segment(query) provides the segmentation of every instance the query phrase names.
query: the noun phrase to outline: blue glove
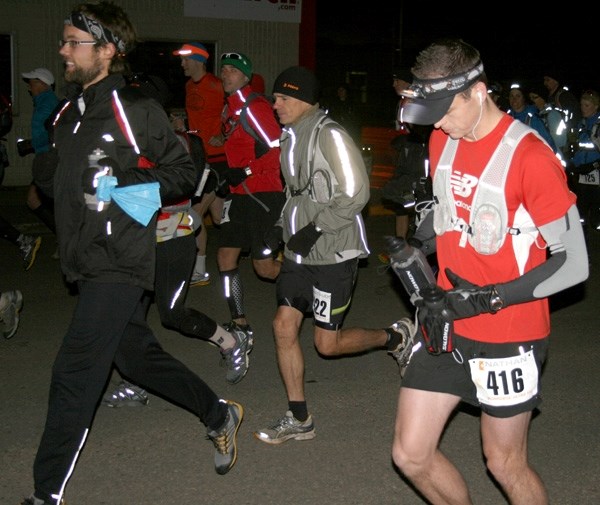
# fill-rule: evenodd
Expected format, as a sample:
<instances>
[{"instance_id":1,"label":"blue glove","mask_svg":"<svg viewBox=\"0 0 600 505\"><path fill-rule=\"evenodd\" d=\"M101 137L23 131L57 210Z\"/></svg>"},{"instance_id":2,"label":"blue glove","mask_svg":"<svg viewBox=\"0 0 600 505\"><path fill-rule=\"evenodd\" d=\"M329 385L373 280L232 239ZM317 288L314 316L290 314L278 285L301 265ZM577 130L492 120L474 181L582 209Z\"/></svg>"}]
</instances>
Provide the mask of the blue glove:
<instances>
[{"instance_id":1,"label":"blue glove","mask_svg":"<svg viewBox=\"0 0 600 505\"><path fill-rule=\"evenodd\" d=\"M317 230L315 224L311 222L291 236L287 243L287 248L303 257L307 257L311 249L322 234L322 232Z\"/></svg>"}]
</instances>

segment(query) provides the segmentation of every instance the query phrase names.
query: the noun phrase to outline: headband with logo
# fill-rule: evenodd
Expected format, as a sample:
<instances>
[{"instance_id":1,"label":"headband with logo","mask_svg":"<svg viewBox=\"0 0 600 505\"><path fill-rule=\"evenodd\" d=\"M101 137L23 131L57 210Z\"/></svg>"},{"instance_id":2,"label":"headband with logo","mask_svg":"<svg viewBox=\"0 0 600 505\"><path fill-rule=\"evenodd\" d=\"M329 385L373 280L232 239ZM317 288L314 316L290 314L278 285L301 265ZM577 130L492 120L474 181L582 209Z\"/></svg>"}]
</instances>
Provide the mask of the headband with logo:
<instances>
[{"instance_id":1,"label":"headband with logo","mask_svg":"<svg viewBox=\"0 0 600 505\"><path fill-rule=\"evenodd\" d=\"M65 19L65 24L71 25L83 31L90 33L95 40L101 41L114 44L120 53L126 53L126 45L124 41L113 33L111 30L104 26L99 22L87 16L80 11L76 11L71 13L69 18Z\"/></svg>"}]
</instances>

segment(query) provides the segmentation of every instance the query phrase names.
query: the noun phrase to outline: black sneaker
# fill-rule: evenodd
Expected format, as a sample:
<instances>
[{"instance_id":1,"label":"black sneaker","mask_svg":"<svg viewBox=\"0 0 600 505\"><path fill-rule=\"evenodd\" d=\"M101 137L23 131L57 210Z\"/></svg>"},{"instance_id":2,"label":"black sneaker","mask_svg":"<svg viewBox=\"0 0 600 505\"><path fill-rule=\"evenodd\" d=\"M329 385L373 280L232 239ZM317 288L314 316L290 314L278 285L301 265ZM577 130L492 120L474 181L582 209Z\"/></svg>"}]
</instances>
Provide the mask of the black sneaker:
<instances>
[{"instance_id":1,"label":"black sneaker","mask_svg":"<svg viewBox=\"0 0 600 505\"><path fill-rule=\"evenodd\" d=\"M236 439L237 433L243 419L244 412L243 408L240 404L233 401L220 400L228 405L228 412L224 424L217 430L207 430L207 435L212 441L216 449L214 460L215 464L215 469L218 474L224 475L232 468L237 459L237 450Z\"/></svg>"}]
</instances>

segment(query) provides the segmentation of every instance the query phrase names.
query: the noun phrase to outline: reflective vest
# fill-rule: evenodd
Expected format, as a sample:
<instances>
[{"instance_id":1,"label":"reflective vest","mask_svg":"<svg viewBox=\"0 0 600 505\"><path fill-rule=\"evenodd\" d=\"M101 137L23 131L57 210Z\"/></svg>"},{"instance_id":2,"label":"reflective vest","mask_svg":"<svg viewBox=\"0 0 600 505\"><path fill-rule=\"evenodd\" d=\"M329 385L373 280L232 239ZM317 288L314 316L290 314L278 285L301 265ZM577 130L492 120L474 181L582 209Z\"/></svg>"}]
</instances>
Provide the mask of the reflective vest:
<instances>
[{"instance_id":1,"label":"reflective vest","mask_svg":"<svg viewBox=\"0 0 600 505\"><path fill-rule=\"evenodd\" d=\"M515 236L526 232L535 240L538 232L525 208L521 208L516 212L514 221L509 227L507 206L504 189L512 158L519 143L527 134L532 133L542 140L537 132L516 119L508 128L481 175L472 201L468 223L457 216L456 205L451 185L452 168L459 141L448 137L435 172L433 183L434 205L434 229L437 235L441 235L448 231L457 231L461 233L459 245L465 247L467 240L479 254L490 255L495 254L502 247L507 234Z\"/></svg>"}]
</instances>

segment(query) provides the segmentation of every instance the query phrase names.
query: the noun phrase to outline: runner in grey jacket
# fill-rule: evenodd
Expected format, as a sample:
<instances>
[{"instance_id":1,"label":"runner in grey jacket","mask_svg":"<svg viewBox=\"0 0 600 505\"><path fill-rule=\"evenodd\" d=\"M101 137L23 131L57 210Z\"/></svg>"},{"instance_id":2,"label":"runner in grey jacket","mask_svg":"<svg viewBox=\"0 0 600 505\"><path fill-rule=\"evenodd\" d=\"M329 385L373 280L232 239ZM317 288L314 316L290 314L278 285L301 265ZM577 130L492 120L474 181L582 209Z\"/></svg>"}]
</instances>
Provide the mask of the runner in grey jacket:
<instances>
[{"instance_id":1,"label":"runner in grey jacket","mask_svg":"<svg viewBox=\"0 0 600 505\"><path fill-rule=\"evenodd\" d=\"M284 128L280 139L281 165L288 197L278 224L264 239L268 248L275 251L285 241L284 259L277 281L277 310L273 322L279 369L286 391L289 409L284 416L268 427L255 432L256 439L269 444L280 444L290 439L307 440L315 437L313 418L309 413L304 392L304 359L299 340L299 332L305 316L312 315L314 322L314 346L322 356L352 355L374 349L385 349L401 364L401 354L408 347L413 329L409 319L398 321L386 329L342 328L343 322L350 306L357 277L359 259L369 253L361 212L369 199L369 180L361 154L351 138L342 127L320 110L318 102L318 83L314 74L304 67L290 67L279 75L274 84L275 110Z\"/></svg>"},{"instance_id":2,"label":"runner in grey jacket","mask_svg":"<svg viewBox=\"0 0 600 505\"><path fill-rule=\"evenodd\" d=\"M338 263L357 257L364 257L369 253L361 211L368 202L370 195L368 175L360 152L351 138L341 126L331 119L315 104L302 115L296 123L285 126L280 140L282 173L286 182L288 199L282 213L283 238L285 243L298 231L311 223L322 232L307 256L303 257L286 247L284 256L298 263L321 265Z\"/></svg>"}]
</instances>

